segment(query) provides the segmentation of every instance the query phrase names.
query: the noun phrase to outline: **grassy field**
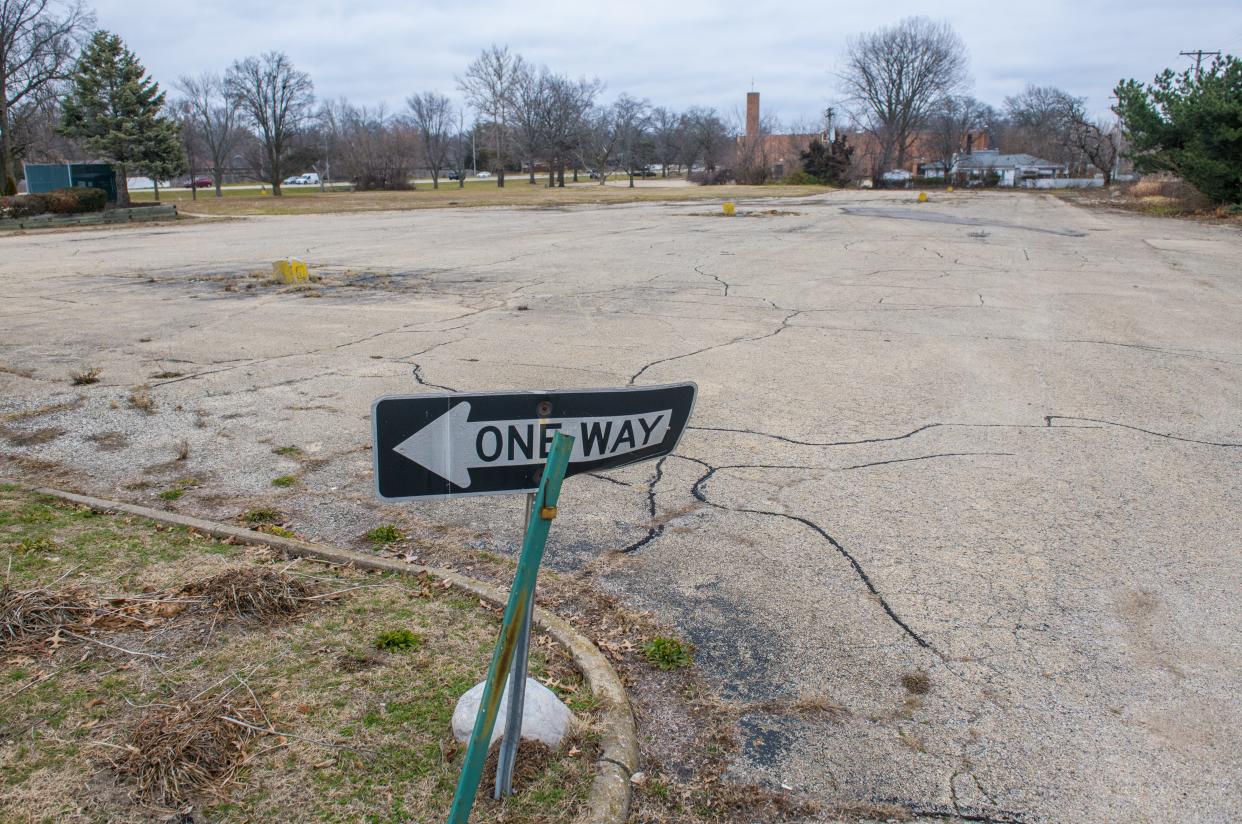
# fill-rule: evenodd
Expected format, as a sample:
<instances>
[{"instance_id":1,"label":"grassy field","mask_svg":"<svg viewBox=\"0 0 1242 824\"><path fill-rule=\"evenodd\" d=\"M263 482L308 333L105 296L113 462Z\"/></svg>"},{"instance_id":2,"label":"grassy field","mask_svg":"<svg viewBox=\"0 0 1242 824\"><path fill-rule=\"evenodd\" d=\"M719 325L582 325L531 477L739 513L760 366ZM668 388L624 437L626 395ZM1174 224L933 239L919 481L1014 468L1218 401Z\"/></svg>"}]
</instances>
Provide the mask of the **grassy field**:
<instances>
[{"instance_id":1,"label":"grassy field","mask_svg":"<svg viewBox=\"0 0 1242 824\"><path fill-rule=\"evenodd\" d=\"M503 190L497 187L494 180L470 181L461 189L454 183L442 183L440 189L434 191L428 183L412 191L320 192L316 189L289 189L279 198L253 190L228 189L223 199L201 193L197 201L191 201L189 192L161 192L161 202L175 202L184 213L212 215L279 215L483 206L552 207L567 205L626 203L644 201L716 201L760 197L797 197L830 191L827 187L771 185L753 186L665 186L639 183L633 190L620 181L612 181L606 186L588 182L552 189L540 184L530 185L525 177L509 177ZM134 193L134 202L151 202L152 193Z\"/></svg>"},{"instance_id":2,"label":"grassy field","mask_svg":"<svg viewBox=\"0 0 1242 824\"><path fill-rule=\"evenodd\" d=\"M449 722L457 697L484 674L499 623L496 613L429 580L330 569L306 562L281 562L264 550L223 544L193 533L131 518L107 516L0 484L0 560L7 568L0 598L0 820L29 822L172 820L227 822L283 820L370 822L442 820L449 806L464 750L451 738ZM501 806L481 791L474 820L516 822L569 821L588 788L595 740L588 723L570 747L522 753L515 784L521 791ZM559 690L580 717L589 719L594 704L561 650L537 636L532 652L532 673Z\"/></svg>"}]
</instances>

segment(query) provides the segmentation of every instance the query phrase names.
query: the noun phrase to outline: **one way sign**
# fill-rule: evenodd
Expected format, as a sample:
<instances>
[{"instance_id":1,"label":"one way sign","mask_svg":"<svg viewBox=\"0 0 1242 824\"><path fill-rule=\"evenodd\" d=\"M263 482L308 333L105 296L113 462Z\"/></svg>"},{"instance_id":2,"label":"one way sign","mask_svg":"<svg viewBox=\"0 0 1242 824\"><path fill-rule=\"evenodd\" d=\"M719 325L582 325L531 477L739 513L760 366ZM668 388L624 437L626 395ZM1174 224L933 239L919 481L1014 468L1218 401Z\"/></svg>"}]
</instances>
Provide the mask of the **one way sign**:
<instances>
[{"instance_id":1,"label":"one way sign","mask_svg":"<svg viewBox=\"0 0 1242 824\"><path fill-rule=\"evenodd\" d=\"M568 475L617 467L669 454L674 450L686 426L694 404L697 387L692 382L663 386L567 391L528 391L395 396L382 397L373 404L373 447L378 497L391 501L433 497L451 497L534 492L556 431L575 437Z\"/></svg>"}]
</instances>

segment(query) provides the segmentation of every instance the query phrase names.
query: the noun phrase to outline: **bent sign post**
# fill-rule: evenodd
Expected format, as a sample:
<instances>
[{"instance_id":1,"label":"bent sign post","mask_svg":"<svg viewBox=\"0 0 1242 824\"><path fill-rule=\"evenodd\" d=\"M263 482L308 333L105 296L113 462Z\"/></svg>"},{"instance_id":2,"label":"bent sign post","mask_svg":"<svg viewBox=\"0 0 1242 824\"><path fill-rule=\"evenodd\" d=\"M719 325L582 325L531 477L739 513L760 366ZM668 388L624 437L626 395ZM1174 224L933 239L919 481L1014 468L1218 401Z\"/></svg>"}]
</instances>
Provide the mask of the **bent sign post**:
<instances>
[{"instance_id":1,"label":"bent sign post","mask_svg":"<svg viewBox=\"0 0 1242 824\"><path fill-rule=\"evenodd\" d=\"M467 822L505 681L511 680L509 710L497 771L496 797L511 793L510 781L521 727L527 649L538 568L563 477L615 468L671 454L687 426L698 389L693 382L670 385L570 391L529 391L389 396L376 400L372 408L373 450L377 495L386 502L527 492L527 528L518 567L449 819L452 824Z\"/></svg>"},{"instance_id":2,"label":"bent sign post","mask_svg":"<svg viewBox=\"0 0 1242 824\"><path fill-rule=\"evenodd\" d=\"M566 475L615 468L672 453L688 421L697 391L693 382L662 386L615 389L389 396L378 399L373 405L374 455L378 496L387 501L534 492L556 431L575 438Z\"/></svg>"}]
</instances>

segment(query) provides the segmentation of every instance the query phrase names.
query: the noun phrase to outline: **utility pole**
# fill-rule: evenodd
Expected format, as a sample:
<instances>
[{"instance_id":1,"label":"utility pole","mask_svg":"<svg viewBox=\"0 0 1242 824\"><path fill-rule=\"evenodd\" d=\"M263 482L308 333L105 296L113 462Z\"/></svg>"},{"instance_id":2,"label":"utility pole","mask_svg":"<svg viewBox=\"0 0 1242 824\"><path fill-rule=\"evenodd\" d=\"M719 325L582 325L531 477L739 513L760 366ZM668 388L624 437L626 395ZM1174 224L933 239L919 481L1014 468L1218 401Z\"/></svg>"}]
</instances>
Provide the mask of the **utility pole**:
<instances>
[{"instance_id":1,"label":"utility pole","mask_svg":"<svg viewBox=\"0 0 1242 824\"><path fill-rule=\"evenodd\" d=\"M1195 57L1195 72L1196 80L1200 79L1201 71L1201 64L1204 56L1210 56L1221 57L1221 51L1213 51L1195 50L1193 51L1184 51L1178 52L1180 56Z\"/></svg>"}]
</instances>

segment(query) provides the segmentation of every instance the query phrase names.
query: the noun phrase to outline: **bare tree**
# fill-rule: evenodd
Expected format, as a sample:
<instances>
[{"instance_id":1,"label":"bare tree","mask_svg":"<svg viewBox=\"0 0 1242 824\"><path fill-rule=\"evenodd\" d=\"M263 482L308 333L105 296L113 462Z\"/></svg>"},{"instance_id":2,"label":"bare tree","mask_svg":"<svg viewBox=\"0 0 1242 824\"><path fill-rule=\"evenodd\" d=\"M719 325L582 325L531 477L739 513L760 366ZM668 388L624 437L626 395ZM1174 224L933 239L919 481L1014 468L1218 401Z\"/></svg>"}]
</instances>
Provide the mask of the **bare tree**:
<instances>
[{"instance_id":1,"label":"bare tree","mask_svg":"<svg viewBox=\"0 0 1242 824\"><path fill-rule=\"evenodd\" d=\"M1047 86L1042 87L1031 84L1021 93L1004 99L1010 125L1006 141L1006 150L1027 152L1051 161L1067 163L1072 167L1080 167L1086 162L1074 141L1073 124L1083 111L1083 100L1055 87Z\"/></svg>"},{"instance_id":2,"label":"bare tree","mask_svg":"<svg viewBox=\"0 0 1242 824\"><path fill-rule=\"evenodd\" d=\"M274 51L235 62L226 74L224 82L226 91L255 129L264 146L266 165L274 196L280 196L284 164L295 137L309 115L314 101L313 84L308 74L295 69L286 54Z\"/></svg>"},{"instance_id":3,"label":"bare tree","mask_svg":"<svg viewBox=\"0 0 1242 824\"><path fill-rule=\"evenodd\" d=\"M353 181L358 189L410 189L411 170L415 167L418 141L414 127L400 118L392 117L382 105L372 108L357 106L342 102L338 113L340 130L338 154L338 164Z\"/></svg>"},{"instance_id":4,"label":"bare tree","mask_svg":"<svg viewBox=\"0 0 1242 824\"><path fill-rule=\"evenodd\" d=\"M583 122L602 86L598 80L587 80L583 78L576 81L562 75L549 75L544 82L544 92L539 110L540 129L549 170L549 186L553 185L553 174L555 170L558 185L563 188L565 167L572 161L577 138L581 134Z\"/></svg>"},{"instance_id":5,"label":"bare tree","mask_svg":"<svg viewBox=\"0 0 1242 824\"><path fill-rule=\"evenodd\" d=\"M1102 173L1104 186L1110 185L1114 175L1118 158L1122 147L1123 137L1121 132L1114 123L1099 119L1089 120L1083 111L1077 111L1070 126L1071 140L1089 163Z\"/></svg>"},{"instance_id":6,"label":"bare tree","mask_svg":"<svg viewBox=\"0 0 1242 824\"><path fill-rule=\"evenodd\" d=\"M686 135L686 126L685 117L664 107L657 107L652 110L650 120L654 154L662 169L662 176L668 178L669 167L683 155Z\"/></svg>"},{"instance_id":7,"label":"bare tree","mask_svg":"<svg viewBox=\"0 0 1242 824\"><path fill-rule=\"evenodd\" d=\"M860 126L874 136L879 145L877 177L895 167L904 167L908 150L917 131L923 127L935 101L957 92L966 84L966 46L947 22L935 22L923 17L909 17L892 26L853 38L848 42L845 65L840 75L845 94L855 108L854 115Z\"/></svg>"},{"instance_id":8,"label":"bare tree","mask_svg":"<svg viewBox=\"0 0 1242 824\"><path fill-rule=\"evenodd\" d=\"M934 157L942 166L946 182L955 156L961 152L969 150L968 142L974 132L983 128L983 104L969 96L950 95L941 98L935 104L928 118L927 127L928 143Z\"/></svg>"},{"instance_id":9,"label":"bare tree","mask_svg":"<svg viewBox=\"0 0 1242 824\"><path fill-rule=\"evenodd\" d=\"M458 88L480 115L490 120L494 144L493 162L499 188L503 187L505 178L505 143L511 112L510 103L513 93L513 87L524 66L524 60L518 55L510 53L507 46L501 47L494 44L472 62L463 75L457 78Z\"/></svg>"},{"instance_id":10,"label":"bare tree","mask_svg":"<svg viewBox=\"0 0 1242 824\"><path fill-rule=\"evenodd\" d=\"M544 149L544 133L545 119L540 116L547 103L547 88L549 73L546 67L538 69L522 62L515 71L514 81L511 85L508 106L514 126L515 148L528 169L530 185L535 185L535 167L538 156Z\"/></svg>"},{"instance_id":11,"label":"bare tree","mask_svg":"<svg viewBox=\"0 0 1242 824\"><path fill-rule=\"evenodd\" d=\"M447 166L454 141L453 131L455 114L451 100L446 96L433 92L424 92L406 98L412 124L419 133L422 143L424 160L432 174L433 188L438 188L439 172Z\"/></svg>"},{"instance_id":12,"label":"bare tree","mask_svg":"<svg viewBox=\"0 0 1242 824\"><path fill-rule=\"evenodd\" d=\"M645 148L648 138L648 121L650 105L646 99L639 100L622 93L613 104L613 117L617 134L617 147L623 167L627 171L629 188L634 188L634 175L635 169L645 165Z\"/></svg>"},{"instance_id":13,"label":"bare tree","mask_svg":"<svg viewBox=\"0 0 1242 824\"><path fill-rule=\"evenodd\" d=\"M14 109L32 110L55 92L55 86L70 75L81 39L94 21L94 16L77 0L0 0L0 194L14 194L16 189L14 141L12 135Z\"/></svg>"},{"instance_id":14,"label":"bare tree","mask_svg":"<svg viewBox=\"0 0 1242 824\"><path fill-rule=\"evenodd\" d=\"M583 165L590 170L598 173L600 185L605 184L616 153L619 133L617 126L614 106L597 106L584 118L576 143L576 149Z\"/></svg>"},{"instance_id":15,"label":"bare tree","mask_svg":"<svg viewBox=\"0 0 1242 824\"><path fill-rule=\"evenodd\" d=\"M707 109L696 107L687 111L685 116L686 120L687 135L685 143L685 163L688 178L695 163L700 162L705 172L713 174L732 139L730 131L715 109Z\"/></svg>"},{"instance_id":16,"label":"bare tree","mask_svg":"<svg viewBox=\"0 0 1242 824\"><path fill-rule=\"evenodd\" d=\"M201 147L210 161L216 198L222 196L222 183L229 159L242 134L237 101L225 93L224 83L220 76L212 73L204 73L197 77L183 76L176 85L184 96L183 105L186 119L194 144Z\"/></svg>"}]
</instances>

